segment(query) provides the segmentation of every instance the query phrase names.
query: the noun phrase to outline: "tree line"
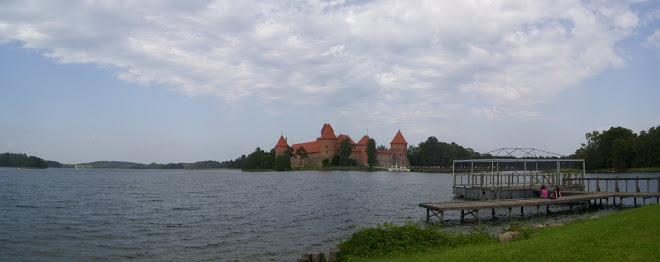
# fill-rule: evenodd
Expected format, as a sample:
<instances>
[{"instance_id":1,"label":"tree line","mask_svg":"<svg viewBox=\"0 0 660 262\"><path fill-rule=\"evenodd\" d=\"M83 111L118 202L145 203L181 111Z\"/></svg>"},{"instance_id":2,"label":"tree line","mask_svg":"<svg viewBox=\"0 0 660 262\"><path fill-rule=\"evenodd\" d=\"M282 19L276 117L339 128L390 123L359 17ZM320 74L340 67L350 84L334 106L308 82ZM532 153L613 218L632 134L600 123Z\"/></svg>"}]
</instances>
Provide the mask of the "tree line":
<instances>
[{"instance_id":1,"label":"tree line","mask_svg":"<svg viewBox=\"0 0 660 262\"><path fill-rule=\"evenodd\" d=\"M9 167L32 168L47 168L48 164L47 162L40 158L35 156L29 156L25 154L15 153L2 153L0 156L0 167Z\"/></svg>"},{"instance_id":2,"label":"tree line","mask_svg":"<svg viewBox=\"0 0 660 262\"><path fill-rule=\"evenodd\" d=\"M411 166L440 167L451 167L454 160L465 159L471 159L490 158L490 155L483 155L470 148L465 148L453 142L452 143L440 142L436 137L432 136L425 141L418 144L418 146L410 145L408 148L408 155Z\"/></svg>"},{"instance_id":3,"label":"tree line","mask_svg":"<svg viewBox=\"0 0 660 262\"><path fill-rule=\"evenodd\" d=\"M660 126L651 128L647 131L641 131L638 135L628 128L620 127L612 127L608 130L602 132L598 131L594 131L586 134L586 143L582 143L581 147L570 157L575 158L580 158L585 160L587 169L595 170L598 169L617 169L621 170L634 167L639 168L660 167Z\"/></svg>"},{"instance_id":4,"label":"tree line","mask_svg":"<svg viewBox=\"0 0 660 262\"><path fill-rule=\"evenodd\" d=\"M221 162L210 160L205 161L200 161L192 163L173 163L161 164L153 162L148 164L120 161L98 161L76 164L78 168L97 168L120 169L211 169L228 168L229 161ZM55 168L73 168L75 164L64 164L54 161L45 161L48 163L48 167Z\"/></svg>"}]
</instances>

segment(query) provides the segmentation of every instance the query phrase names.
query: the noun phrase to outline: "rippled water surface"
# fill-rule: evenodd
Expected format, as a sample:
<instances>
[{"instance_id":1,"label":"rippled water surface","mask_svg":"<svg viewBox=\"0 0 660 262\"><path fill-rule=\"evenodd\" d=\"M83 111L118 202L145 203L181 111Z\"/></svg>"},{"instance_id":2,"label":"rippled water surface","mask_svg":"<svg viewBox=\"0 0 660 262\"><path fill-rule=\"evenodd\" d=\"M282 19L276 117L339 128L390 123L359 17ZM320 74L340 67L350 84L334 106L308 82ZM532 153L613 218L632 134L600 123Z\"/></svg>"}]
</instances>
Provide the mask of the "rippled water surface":
<instances>
[{"instance_id":1,"label":"rippled water surface","mask_svg":"<svg viewBox=\"0 0 660 262\"><path fill-rule=\"evenodd\" d=\"M61 169L29 170L0 168L0 234L0 260L55 260L64 261L140 259L149 260L293 260L306 251L325 252L336 244L338 238L345 238L358 227L367 227L386 221L401 223L406 219L422 221L425 210L417 206L421 202L451 200L451 175L375 172L269 172L257 173L228 170L210 171L117 170L95 169Z\"/></svg>"},{"instance_id":2,"label":"rippled water surface","mask_svg":"<svg viewBox=\"0 0 660 262\"><path fill-rule=\"evenodd\" d=\"M0 168L0 261L24 260L73 261L106 260L126 260L191 261L208 260L231 261L293 261L304 252L325 252L338 243L337 239L347 237L359 227L371 227L382 222L401 224L406 220L419 221L424 220L425 210L417 205L423 202L454 201L451 191L452 175L443 174L333 171L267 172L257 173L228 170L208 171L166 170L53 169L35 170ZM459 213L446 213L445 219L457 219Z\"/></svg>"}]
</instances>

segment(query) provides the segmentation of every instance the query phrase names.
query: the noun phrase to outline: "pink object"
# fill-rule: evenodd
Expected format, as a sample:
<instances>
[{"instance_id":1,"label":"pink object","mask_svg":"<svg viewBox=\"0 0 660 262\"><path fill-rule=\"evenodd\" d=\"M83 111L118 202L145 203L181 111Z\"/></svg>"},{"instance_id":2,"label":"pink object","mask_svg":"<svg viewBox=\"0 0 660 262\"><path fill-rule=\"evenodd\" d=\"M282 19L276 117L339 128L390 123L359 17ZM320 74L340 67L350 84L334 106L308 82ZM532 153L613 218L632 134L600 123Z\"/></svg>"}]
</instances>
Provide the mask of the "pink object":
<instances>
[{"instance_id":1,"label":"pink object","mask_svg":"<svg viewBox=\"0 0 660 262\"><path fill-rule=\"evenodd\" d=\"M544 198L548 198L548 190L544 188L544 189L541 190L541 196Z\"/></svg>"}]
</instances>

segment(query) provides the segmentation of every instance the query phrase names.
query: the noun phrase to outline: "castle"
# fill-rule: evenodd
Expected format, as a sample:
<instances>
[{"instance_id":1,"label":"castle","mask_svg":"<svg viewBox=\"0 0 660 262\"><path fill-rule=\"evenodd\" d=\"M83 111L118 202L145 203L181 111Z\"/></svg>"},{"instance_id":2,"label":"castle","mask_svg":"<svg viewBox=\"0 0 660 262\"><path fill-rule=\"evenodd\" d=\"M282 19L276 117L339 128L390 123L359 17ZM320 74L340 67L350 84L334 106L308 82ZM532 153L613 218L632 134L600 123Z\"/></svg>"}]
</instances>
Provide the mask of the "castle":
<instances>
[{"instance_id":1,"label":"castle","mask_svg":"<svg viewBox=\"0 0 660 262\"><path fill-rule=\"evenodd\" d=\"M347 135L342 134L336 136L331 125L326 123L322 127L320 136L315 141L295 144L289 146L286 139L281 135L275 147L276 156L286 153L289 148L293 149L291 160L292 167L299 167L317 165L321 165L324 159L330 161L335 154L339 154L341 141L348 139L352 149L350 158L355 160L362 165L367 165L367 143L371 138L367 135L363 136L357 144ZM387 167L396 165L401 166L409 166L409 162L407 148L407 142L399 130L391 141L389 150L377 150L378 166ZM307 158L302 158L296 154L297 150L302 147L307 153Z\"/></svg>"}]
</instances>

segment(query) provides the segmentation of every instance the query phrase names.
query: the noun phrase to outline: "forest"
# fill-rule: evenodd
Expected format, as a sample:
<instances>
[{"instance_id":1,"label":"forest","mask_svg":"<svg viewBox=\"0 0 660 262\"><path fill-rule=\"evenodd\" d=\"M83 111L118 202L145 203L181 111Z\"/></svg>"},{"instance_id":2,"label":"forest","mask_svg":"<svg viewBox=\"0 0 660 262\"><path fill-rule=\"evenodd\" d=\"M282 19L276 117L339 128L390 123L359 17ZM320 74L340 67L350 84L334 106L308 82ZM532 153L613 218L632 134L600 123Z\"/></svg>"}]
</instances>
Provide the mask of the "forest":
<instances>
[{"instance_id":1,"label":"forest","mask_svg":"<svg viewBox=\"0 0 660 262\"><path fill-rule=\"evenodd\" d=\"M641 131L638 135L628 128L620 127L612 127L608 130L602 132L594 131L585 135L586 141L571 157L585 160L587 169L594 170L604 169L613 170L624 170L628 168L645 168L660 167L660 126L651 128L647 131Z\"/></svg>"},{"instance_id":2,"label":"forest","mask_svg":"<svg viewBox=\"0 0 660 262\"><path fill-rule=\"evenodd\" d=\"M29 156L25 154L13 153L2 153L0 156L0 167L8 167L31 168L47 168L48 164L47 162L40 158L35 156Z\"/></svg>"}]
</instances>

